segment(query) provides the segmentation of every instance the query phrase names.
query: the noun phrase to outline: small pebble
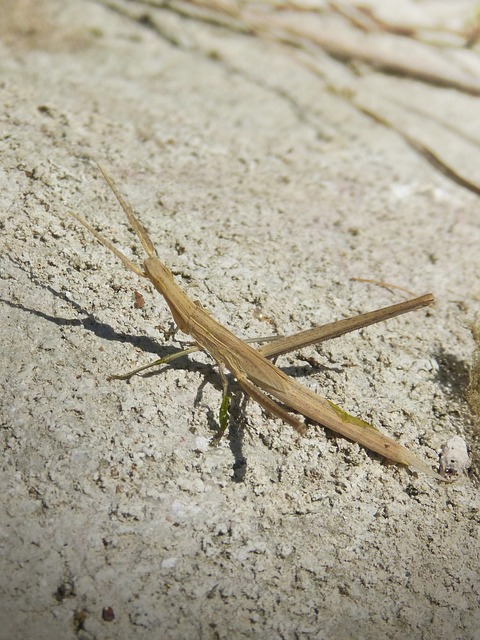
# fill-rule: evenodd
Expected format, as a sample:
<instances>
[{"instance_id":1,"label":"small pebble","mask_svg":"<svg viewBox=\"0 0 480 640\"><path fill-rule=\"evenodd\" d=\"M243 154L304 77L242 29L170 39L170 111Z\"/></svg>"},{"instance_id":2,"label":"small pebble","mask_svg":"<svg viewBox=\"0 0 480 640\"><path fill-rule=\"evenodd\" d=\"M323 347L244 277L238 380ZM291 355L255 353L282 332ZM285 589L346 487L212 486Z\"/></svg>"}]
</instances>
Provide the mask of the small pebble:
<instances>
[{"instance_id":1,"label":"small pebble","mask_svg":"<svg viewBox=\"0 0 480 640\"><path fill-rule=\"evenodd\" d=\"M210 444L208 439L202 436L198 436L197 438L196 436L194 443L194 448L193 446L194 451L201 453L204 453L208 451L210 447Z\"/></svg>"},{"instance_id":2,"label":"small pebble","mask_svg":"<svg viewBox=\"0 0 480 640\"><path fill-rule=\"evenodd\" d=\"M443 445L441 449L439 471L441 475L450 480L456 480L464 471L469 465L469 456L465 440L459 436L453 436L447 443Z\"/></svg>"}]
</instances>

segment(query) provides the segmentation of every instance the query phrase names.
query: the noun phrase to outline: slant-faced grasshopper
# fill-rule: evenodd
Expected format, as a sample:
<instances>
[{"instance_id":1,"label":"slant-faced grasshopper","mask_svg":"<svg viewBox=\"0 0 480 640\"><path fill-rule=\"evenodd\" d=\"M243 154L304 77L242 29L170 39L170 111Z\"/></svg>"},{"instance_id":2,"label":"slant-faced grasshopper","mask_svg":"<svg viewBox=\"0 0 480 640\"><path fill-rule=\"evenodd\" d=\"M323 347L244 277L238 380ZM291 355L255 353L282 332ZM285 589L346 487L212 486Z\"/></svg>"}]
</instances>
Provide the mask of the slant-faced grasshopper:
<instances>
[{"instance_id":1,"label":"slant-faced grasshopper","mask_svg":"<svg viewBox=\"0 0 480 640\"><path fill-rule=\"evenodd\" d=\"M345 437L356 442L394 462L414 468L439 480L445 480L403 445L384 435L371 425L348 414L332 403L290 378L267 358L275 356L319 341L378 321L433 302L433 296L429 295L354 318L329 325L326 329L319 327L285 338L281 337L271 343L257 349L237 337L202 308L200 304L192 300L174 280L172 273L159 259L149 235L120 194L108 174L100 167L101 172L117 199L148 256L143 263L143 271L79 215L71 212L73 216L95 236L97 240L118 257L126 267L141 277L148 278L166 300L178 329L191 336L196 344L190 351L199 349L208 352L218 366L224 381L224 401L222 405L226 414L226 384L223 368L229 370L243 390L269 413L279 417L291 425L300 433L305 433L305 423L294 416L286 409L293 410ZM171 358L158 361L154 364L169 362ZM135 373L151 365L130 372Z\"/></svg>"}]
</instances>

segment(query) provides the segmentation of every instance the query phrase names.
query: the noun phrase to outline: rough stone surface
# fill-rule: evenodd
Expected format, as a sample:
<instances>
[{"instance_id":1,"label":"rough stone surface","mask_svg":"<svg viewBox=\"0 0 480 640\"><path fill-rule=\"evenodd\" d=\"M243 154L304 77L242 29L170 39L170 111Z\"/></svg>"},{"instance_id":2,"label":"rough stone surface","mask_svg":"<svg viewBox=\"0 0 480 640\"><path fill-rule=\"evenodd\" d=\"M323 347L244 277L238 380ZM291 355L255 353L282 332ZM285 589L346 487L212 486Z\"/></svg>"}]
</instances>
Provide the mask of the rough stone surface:
<instances>
[{"instance_id":1,"label":"rough stone surface","mask_svg":"<svg viewBox=\"0 0 480 640\"><path fill-rule=\"evenodd\" d=\"M434 307L279 360L289 374L398 439L435 467L440 445L457 434L474 443L464 398L473 345L468 326L479 307L478 252L480 241L478 198L441 175L395 134L359 114L349 103L324 91L319 81L277 45L175 16L175 28L184 39L175 45L148 27L93 1L2 2L0 29L1 162L0 367L1 400L0 637L7 639L319 639L479 639L479 499L475 467L454 485L443 485L384 463L374 455L313 425L304 438L235 394L231 430L217 448L209 448L221 399L221 379L207 356L198 355L152 375L121 382L105 379L179 348L166 334L173 327L166 305L148 283L131 274L68 216L68 209L80 212L137 263L143 255L94 163L105 165L148 229L161 256L192 296L241 337L291 332L399 301L401 293L350 279L370 278L437 295ZM145 307L134 308L134 290L145 296ZM320 366L313 369L304 358L315 358Z\"/></svg>"}]
</instances>

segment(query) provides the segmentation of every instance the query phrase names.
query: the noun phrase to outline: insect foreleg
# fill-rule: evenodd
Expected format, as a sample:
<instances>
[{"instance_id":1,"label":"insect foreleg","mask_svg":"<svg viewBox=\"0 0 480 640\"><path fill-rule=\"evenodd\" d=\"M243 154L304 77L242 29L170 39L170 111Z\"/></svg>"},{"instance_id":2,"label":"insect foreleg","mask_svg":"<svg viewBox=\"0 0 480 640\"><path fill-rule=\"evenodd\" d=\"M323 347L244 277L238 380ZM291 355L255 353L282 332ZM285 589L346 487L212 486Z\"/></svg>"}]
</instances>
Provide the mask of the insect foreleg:
<instances>
[{"instance_id":1,"label":"insect foreleg","mask_svg":"<svg viewBox=\"0 0 480 640\"><path fill-rule=\"evenodd\" d=\"M184 350L178 351L170 355L147 364L139 367L131 371L124 374L116 374L112 375L107 378L109 381L115 379L125 380L130 378L134 375L153 367L168 364L191 353L201 350L198 346L194 346Z\"/></svg>"}]
</instances>

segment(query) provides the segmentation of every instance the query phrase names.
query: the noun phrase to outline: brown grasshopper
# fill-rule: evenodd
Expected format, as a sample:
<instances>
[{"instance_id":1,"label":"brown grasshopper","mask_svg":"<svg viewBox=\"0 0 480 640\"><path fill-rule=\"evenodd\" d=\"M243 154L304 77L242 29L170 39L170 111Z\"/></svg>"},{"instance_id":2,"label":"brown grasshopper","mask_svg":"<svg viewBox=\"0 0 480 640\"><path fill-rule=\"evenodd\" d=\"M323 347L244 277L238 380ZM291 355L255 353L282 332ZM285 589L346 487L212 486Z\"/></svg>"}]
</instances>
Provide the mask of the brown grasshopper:
<instances>
[{"instance_id":1,"label":"brown grasshopper","mask_svg":"<svg viewBox=\"0 0 480 640\"><path fill-rule=\"evenodd\" d=\"M126 267L141 277L148 278L166 300L178 329L191 336L196 345L180 355L197 350L203 350L209 353L218 366L224 382L224 398L221 411L221 422L226 419L228 403L226 378L223 372L224 367L233 375L242 389L269 413L279 417L291 425L302 435L305 431L305 423L287 411L287 407L347 438L354 441L394 462L411 467L440 480L445 480L404 446L384 435L371 425L350 415L326 399L290 378L272 362L268 358L353 330L431 303L434 297L430 294L405 302L336 323L315 328L287 337L281 337L257 349L239 338L213 318L176 283L171 272L159 259L149 235L120 194L109 175L100 167L101 172L117 199L148 256L143 263L143 271L78 214L71 212L74 217L95 236L97 240L118 257ZM125 378L151 366L168 362L179 355L175 354L122 376L113 377Z\"/></svg>"}]
</instances>

